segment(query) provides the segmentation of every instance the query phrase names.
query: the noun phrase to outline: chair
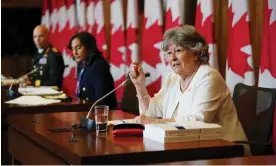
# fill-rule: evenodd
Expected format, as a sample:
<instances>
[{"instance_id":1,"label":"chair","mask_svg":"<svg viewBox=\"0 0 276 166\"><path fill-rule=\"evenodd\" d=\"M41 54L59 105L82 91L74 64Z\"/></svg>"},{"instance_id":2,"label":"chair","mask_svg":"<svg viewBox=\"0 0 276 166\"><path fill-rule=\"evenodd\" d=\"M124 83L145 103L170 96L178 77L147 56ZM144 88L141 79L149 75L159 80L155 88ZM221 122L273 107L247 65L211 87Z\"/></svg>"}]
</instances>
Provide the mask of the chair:
<instances>
[{"instance_id":1,"label":"chair","mask_svg":"<svg viewBox=\"0 0 276 166\"><path fill-rule=\"evenodd\" d=\"M125 112L131 113L132 114L139 115L139 105L138 100L136 96L136 90L132 82L130 81L125 87L123 97L120 103L120 108ZM128 79L130 79L129 77L128 75Z\"/></svg>"},{"instance_id":2,"label":"chair","mask_svg":"<svg viewBox=\"0 0 276 166\"><path fill-rule=\"evenodd\" d=\"M248 86L239 82L234 88L233 99L235 105L237 110L238 117L243 127L245 134L247 135L248 141L236 141L236 143L246 144L250 145L252 155L260 155L273 154L272 143L272 135L273 117L275 105L276 89L263 88L259 87Z\"/></svg>"}]
</instances>

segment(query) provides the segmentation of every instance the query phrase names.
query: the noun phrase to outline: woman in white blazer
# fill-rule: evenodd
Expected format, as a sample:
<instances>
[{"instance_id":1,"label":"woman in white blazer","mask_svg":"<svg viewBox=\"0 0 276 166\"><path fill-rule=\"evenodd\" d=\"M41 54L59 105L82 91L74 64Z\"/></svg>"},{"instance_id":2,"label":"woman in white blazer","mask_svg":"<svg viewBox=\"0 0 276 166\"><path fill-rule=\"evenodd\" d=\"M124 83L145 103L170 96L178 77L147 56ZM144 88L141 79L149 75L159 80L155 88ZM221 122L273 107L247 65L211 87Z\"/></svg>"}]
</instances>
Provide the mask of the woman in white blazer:
<instances>
[{"instance_id":1,"label":"woman in white blazer","mask_svg":"<svg viewBox=\"0 0 276 166\"><path fill-rule=\"evenodd\" d=\"M145 78L143 70L137 63L132 65L130 74L130 77L136 89L139 105L140 116L135 118L136 121L142 123L160 123L169 122L200 121L216 123L222 126L225 132L224 139L231 141L240 140L247 140L245 134L237 116L236 110L232 100L230 92L224 80L218 71L208 65L209 58L208 51L208 45L205 40L196 30L193 26L185 25L182 27L178 27L167 30L164 35L163 40L162 49L164 52L164 57L171 67L173 72L169 73L166 81L158 93L153 96L155 97L150 97L145 86Z\"/></svg>"}]
</instances>

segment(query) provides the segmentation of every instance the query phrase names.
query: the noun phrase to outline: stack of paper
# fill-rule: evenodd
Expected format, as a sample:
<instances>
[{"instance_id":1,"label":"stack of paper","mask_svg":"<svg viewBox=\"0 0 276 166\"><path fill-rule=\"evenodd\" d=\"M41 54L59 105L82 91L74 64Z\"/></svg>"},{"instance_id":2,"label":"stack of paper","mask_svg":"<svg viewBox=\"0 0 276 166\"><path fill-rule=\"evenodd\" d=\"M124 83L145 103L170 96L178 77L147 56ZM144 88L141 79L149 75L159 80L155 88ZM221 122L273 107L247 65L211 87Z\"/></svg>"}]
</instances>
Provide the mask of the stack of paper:
<instances>
[{"instance_id":1,"label":"stack of paper","mask_svg":"<svg viewBox=\"0 0 276 166\"><path fill-rule=\"evenodd\" d=\"M21 93L23 95L35 95L42 96L55 95L59 95L63 93L64 92L60 92L56 90L55 90L51 87L28 87L26 88L18 88L19 93Z\"/></svg>"},{"instance_id":2,"label":"stack of paper","mask_svg":"<svg viewBox=\"0 0 276 166\"><path fill-rule=\"evenodd\" d=\"M23 96L16 98L16 99L5 102L5 103L12 104L16 104L29 106L44 105L55 103L61 102L59 101L61 100L46 99L39 96Z\"/></svg>"},{"instance_id":3,"label":"stack of paper","mask_svg":"<svg viewBox=\"0 0 276 166\"><path fill-rule=\"evenodd\" d=\"M145 127L143 134L144 137L147 138L163 143L176 142L184 142L189 141L204 140L221 139L222 137L222 133L223 131L221 126L217 124L200 122L196 122L192 123L176 123L154 124L146 124Z\"/></svg>"}]
</instances>

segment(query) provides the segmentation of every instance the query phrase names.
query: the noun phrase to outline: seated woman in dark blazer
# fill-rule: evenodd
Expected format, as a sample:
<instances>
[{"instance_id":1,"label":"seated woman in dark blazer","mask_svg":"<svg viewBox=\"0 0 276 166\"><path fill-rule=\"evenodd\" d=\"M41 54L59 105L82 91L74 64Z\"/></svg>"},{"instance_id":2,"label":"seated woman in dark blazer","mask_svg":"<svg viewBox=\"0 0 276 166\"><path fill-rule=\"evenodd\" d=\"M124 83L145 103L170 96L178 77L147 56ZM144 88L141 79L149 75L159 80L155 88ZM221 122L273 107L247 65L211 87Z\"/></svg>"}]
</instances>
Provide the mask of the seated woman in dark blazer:
<instances>
[{"instance_id":1,"label":"seated woman in dark blazer","mask_svg":"<svg viewBox=\"0 0 276 166\"><path fill-rule=\"evenodd\" d=\"M99 51L97 47L95 38L87 32L80 32L73 36L70 40L68 48L73 51L72 52L75 60L78 64L78 77L76 93L77 97L88 100L93 101L97 100L109 92L114 89L114 81L112 76L110 72L110 66ZM114 92L107 97L98 104L103 104L107 105L111 108L116 108L117 106L116 98Z\"/></svg>"}]
</instances>

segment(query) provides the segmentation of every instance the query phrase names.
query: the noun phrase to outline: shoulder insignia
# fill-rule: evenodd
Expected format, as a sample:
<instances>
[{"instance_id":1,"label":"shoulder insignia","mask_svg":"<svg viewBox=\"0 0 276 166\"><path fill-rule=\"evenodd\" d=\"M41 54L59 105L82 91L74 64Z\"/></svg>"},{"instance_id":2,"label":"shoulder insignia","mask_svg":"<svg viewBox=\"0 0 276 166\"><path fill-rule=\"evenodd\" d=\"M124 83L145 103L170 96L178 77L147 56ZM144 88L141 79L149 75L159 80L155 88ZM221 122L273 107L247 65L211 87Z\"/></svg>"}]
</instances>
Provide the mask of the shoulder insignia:
<instances>
[{"instance_id":1,"label":"shoulder insignia","mask_svg":"<svg viewBox=\"0 0 276 166\"><path fill-rule=\"evenodd\" d=\"M59 51L55 48L53 47L52 47L52 51L57 52Z\"/></svg>"}]
</instances>

